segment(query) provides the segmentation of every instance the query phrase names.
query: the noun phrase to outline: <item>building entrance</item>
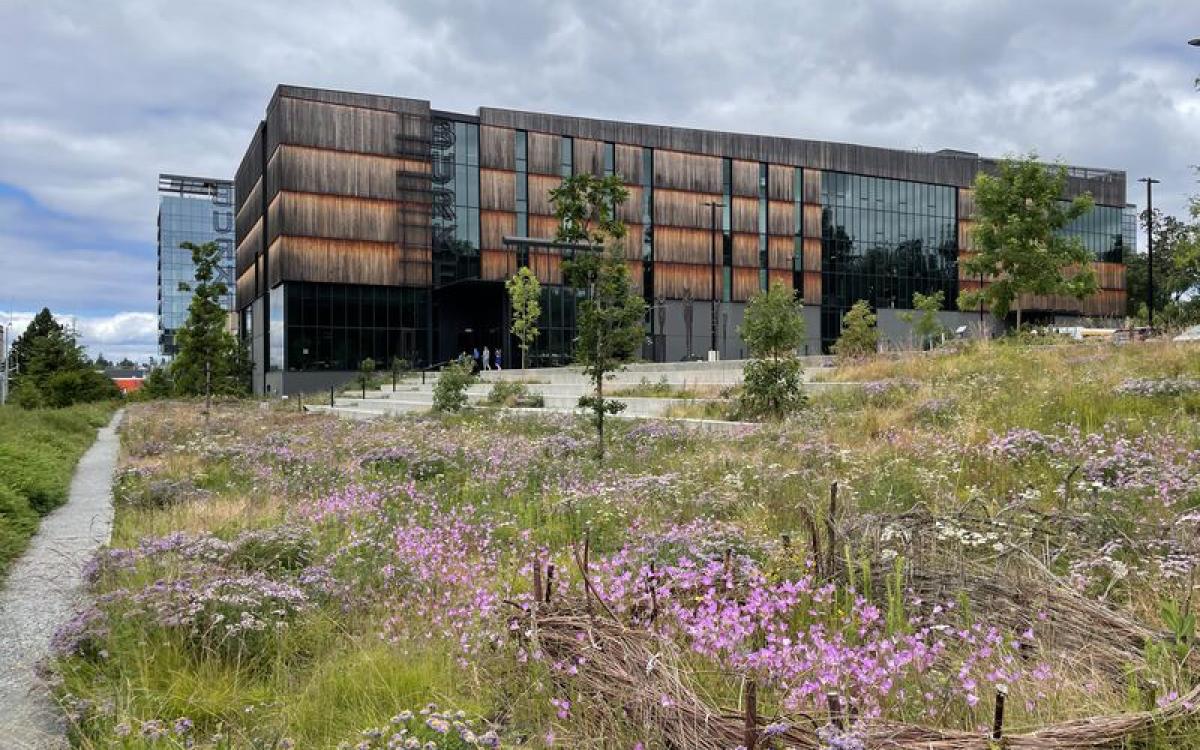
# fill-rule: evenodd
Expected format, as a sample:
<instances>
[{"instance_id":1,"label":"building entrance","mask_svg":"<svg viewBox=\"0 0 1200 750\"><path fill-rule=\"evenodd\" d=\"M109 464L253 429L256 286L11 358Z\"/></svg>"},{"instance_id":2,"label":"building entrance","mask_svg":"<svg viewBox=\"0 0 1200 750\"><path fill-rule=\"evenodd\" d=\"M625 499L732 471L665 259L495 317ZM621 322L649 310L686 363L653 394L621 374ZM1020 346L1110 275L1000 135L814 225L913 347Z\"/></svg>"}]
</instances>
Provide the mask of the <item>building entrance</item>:
<instances>
[{"instance_id":1,"label":"building entrance","mask_svg":"<svg viewBox=\"0 0 1200 750\"><path fill-rule=\"evenodd\" d=\"M499 282L465 281L448 285L434 291L434 317L437 362L448 361L465 352L469 354L476 348L482 350L485 346L494 352L498 347L508 353L507 297L503 284Z\"/></svg>"}]
</instances>

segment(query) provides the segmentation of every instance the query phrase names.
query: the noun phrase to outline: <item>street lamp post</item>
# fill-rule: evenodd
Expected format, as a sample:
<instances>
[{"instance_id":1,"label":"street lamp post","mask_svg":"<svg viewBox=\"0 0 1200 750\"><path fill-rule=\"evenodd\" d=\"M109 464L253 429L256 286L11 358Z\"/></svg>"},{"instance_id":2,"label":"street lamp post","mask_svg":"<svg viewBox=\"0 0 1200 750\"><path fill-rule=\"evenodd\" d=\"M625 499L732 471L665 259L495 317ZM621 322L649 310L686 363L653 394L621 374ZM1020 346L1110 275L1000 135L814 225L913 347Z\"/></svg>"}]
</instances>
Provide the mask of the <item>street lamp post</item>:
<instances>
[{"instance_id":1,"label":"street lamp post","mask_svg":"<svg viewBox=\"0 0 1200 750\"><path fill-rule=\"evenodd\" d=\"M717 297L718 293L717 278L716 233L716 209L725 207L723 202L710 201L703 204L710 207L711 251L712 278L710 319L711 325L711 342L710 351L717 351Z\"/></svg>"},{"instance_id":2,"label":"street lamp post","mask_svg":"<svg viewBox=\"0 0 1200 750\"><path fill-rule=\"evenodd\" d=\"M1148 176L1137 180L1146 184L1147 192L1147 223L1146 221L1148 247L1147 270L1147 298L1148 326L1153 332L1154 283L1153 274L1153 248L1154 240L1153 236L1154 220L1152 204L1152 185L1161 182Z\"/></svg>"}]
</instances>

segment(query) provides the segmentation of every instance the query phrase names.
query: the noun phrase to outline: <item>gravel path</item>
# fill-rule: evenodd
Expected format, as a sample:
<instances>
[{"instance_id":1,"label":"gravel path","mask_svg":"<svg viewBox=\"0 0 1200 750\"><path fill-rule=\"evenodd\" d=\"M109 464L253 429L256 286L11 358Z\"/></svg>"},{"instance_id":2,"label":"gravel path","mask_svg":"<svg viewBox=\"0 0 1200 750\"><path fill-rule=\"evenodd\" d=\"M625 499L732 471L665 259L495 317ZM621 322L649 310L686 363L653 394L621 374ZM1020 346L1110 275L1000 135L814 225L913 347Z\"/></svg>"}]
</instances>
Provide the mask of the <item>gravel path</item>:
<instances>
[{"instance_id":1,"label":"gravel path","mask_svg":"<svg viewBox=\"0 0 1200 750\"><path fill-rule=\"evenodd\" d=\"M81 568L94 551L109 540L113 515L111 485L119 444L115 429L123 414L119 410L108 425L100 430L95 444L82 456L72 480L68 502L43 519L27 551L12 566L0 594L0 742L5 750L39 750L66 746L61 717L34 674L35 664L48 653L49 640L57 626L70 617L82 594Z\"/></svg>"}]
</instances>

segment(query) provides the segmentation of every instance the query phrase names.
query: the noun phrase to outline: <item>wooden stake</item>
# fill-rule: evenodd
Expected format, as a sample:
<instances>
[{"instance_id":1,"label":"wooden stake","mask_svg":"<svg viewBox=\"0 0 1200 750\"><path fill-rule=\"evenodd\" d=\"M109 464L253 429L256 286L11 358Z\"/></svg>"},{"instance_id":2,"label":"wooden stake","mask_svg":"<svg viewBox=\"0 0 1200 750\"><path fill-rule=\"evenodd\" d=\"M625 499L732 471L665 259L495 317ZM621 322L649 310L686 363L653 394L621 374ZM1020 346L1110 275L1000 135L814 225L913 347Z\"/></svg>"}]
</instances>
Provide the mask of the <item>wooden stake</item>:
<instances>
[{"instance_id":1,"label":"wooden stake","mask_svg":"<svg viewBox=\"0 0 1200 750\"><path fill-rule=\"evenodd\" d=\"M544 596L541 565L540 561L535 557L533 565L533 576L534 598L535 602L541 602Z\"/></svg>"},{"instance_id":2,"label":"wooden stake","mask_svg":"<svg viewBox=\"0 0 1200 750\"><path fill-rule=\"evenodd\" d=\"M833 692L828 692L826 696L829 709L831 722L839 731L843 731L845 728L841 705L839 696Z\"/></svg>"},{"instance_id":3,"label":"wooden stake","mask_svg":"<svg viewBox=\"0 0 1200 750\"><path fill-rule=\"evenodd\" d=\"M551 600L553 583L555 571L555 567L553 564L549 564L547 568L547 577L546 581L544 602L548 604Z\"/></svg>"},{"instance_id":4,"label":"wooden stake","mask_svg":"<svg viewBox=\"0 0 1200 750\"><path fill-rule=\"evenodd\" d=\"M992 739L997 741L1002 738L1002 734L1004 718L1004 711L1005 701L1008 690L1006 686L999 684L996 688L996 695L992 735Z\"/></svg>"},{"instance_id":5,"label":"wooden stake","mask_svg":"<svg viewBox=\"0 0 1200 750\"><path fill-rule=\"evenodd\" d=\"M757 743L757 726L758 722L757 711L757 689L755 680L750 680L746 683L744 705L744 734L743 743L747 750L755 750Z\"/></svg>"}]
</instances>

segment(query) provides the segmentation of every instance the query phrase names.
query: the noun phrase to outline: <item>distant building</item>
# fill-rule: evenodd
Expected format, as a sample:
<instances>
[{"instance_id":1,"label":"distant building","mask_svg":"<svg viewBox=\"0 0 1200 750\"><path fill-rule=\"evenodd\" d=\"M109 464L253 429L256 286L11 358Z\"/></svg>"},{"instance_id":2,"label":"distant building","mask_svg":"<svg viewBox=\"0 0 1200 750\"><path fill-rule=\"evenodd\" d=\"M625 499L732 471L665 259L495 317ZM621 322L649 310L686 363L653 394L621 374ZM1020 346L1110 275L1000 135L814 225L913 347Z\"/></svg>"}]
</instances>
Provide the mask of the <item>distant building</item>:
<instances>
[{"instance_id":1,"label":"distant building","mask_svg":"<svg viewBox=\"0 0 1200 750\"><path fill-rule=\"evenodd\" d=\"M158 187L160 198L158 222L158 285L159 353L167 358L176 354L175 332L186 322L192 292L179 290L180 283L194 285L194 270L190 251L179 248L184 241L199 244L216 241L221 250L222 259L219 278L228 286L228 293L221 303L229 313L231 331L236 332L234 310L234 185L232 181L160 173Z\"/></svg>"},{"instance_id":2,"label":"distant building","mask_svg":"<svg viewBox=\"0 0 1200 750\"><path fill-rule=\"evenodd\" d=\"M716 349L724 359L746 356L738 331L748 299L769 284L783 284L803 299L808 335L803 352L826 352L840 335L842 317L856 300L866 300L878 314L881 336L893 346L912 341L905 313L916 293L944 293L940 322L951 330L991 327L983 309L959 309L958 294L992 282L968 273L962 262L974 254L975 176L996 169L996 160L965 151L918 152L773 136L718 132L489 108L466 114L433 110L429 101L280 85L276 90L237 170L237 308L255 367L255 392L319 390L353 376L364 358L387 364L396 356L418 365L436 364L478 347L502 348L506 362L516 361L504 281L526 266L542 281L540 336L529 354L534 365L566 364L573 356L577 296L562 277L563 248L552 241L558 228L549 194L564 178L583 173L620 176L630 194L617 213L629 228L621 246L633 286L648 303L644 359L674 362ZM1090 250L1101 289L1083 301L1053 294L1022 298L1025 322L1113 327L1126 313L1124 255L1133 249L1137 215L1126 199L1126 174L1119 170L1070 167L1063 200L1090 192L1096 207L1066 229Z\"/></svg>"},{"instance_id":3,"label":"distant building","mask_svg":"<svg viewBox=\"0 0 1200 750\"><path fill-rule=\"evenodd\" d=\"M128 394L141 388L144 383L146 371L140 368L104 368L104 375L112 379L123 394Z\"/></svg>"}]
</instances>

